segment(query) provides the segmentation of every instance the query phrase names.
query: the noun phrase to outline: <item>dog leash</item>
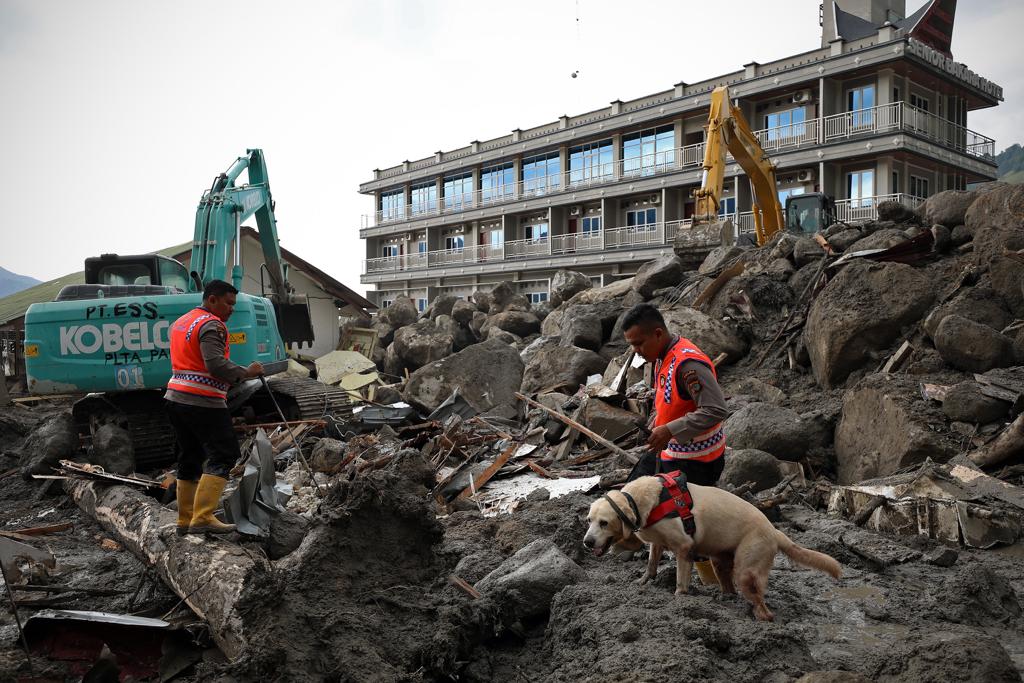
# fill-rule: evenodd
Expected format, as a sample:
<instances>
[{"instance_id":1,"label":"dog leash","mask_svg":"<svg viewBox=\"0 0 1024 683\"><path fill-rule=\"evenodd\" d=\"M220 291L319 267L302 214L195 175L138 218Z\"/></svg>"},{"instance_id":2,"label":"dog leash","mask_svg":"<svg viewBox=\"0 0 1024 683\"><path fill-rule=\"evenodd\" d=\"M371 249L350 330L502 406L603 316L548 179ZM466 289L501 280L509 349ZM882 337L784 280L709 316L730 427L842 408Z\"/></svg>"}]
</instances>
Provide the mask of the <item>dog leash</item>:
<instances>
[{"instance_id":1,"label":"dog leash","mask_svg":"<svg viewBox=\"0 0 1024 683\"><path fill-rule=\"evenodd\" d=\"M636 518L636 523L629 519L618 505L612 500L607 493L602 496L609 504L622 522L628 526L633 533L641 529L640 525L641 517L635 501L631 495L624 491L618 491L625 497L631 508Z\"/></svg>"}]
</instances>

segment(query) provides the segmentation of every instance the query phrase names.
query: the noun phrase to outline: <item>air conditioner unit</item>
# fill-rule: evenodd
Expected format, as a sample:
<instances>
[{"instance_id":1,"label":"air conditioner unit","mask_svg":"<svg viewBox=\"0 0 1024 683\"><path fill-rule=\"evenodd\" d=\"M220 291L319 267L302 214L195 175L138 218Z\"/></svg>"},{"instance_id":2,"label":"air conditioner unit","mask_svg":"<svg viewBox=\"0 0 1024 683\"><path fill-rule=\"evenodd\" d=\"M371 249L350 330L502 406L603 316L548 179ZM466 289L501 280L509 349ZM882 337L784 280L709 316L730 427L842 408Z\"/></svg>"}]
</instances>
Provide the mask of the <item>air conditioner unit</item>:
<instances>
[{"instance_id":1,"label":"air conditioner unit","mask_svg":"<svg viewBox=\"0 0 1024 683\"><path fill-rule=\"evenodd\" d=\"M661 198L660 193L650 195L649 200L648 200L650 204L660 204Z\"/></svg>"},{"instance_id":2,"label":"air conditioner unit","mask_svg":"<svg viewBox=\"0 0 1024 683\"><path fill-rule=\"evenodd\" d=\"M579 216L581 213L581 207L578 205L574 205L569 207L569 216Z\"/></svg>"},{"instance_id":3,"label":"air conditioner unit","mask_svg":"<svg viewBox=\"0 0 1024 683\"><path fill-rule=\"evenodd\" d=\"M806 169L800 170L797 174L797 181L804 183L809 182L813 182L816 178L816 172L812 169Z\"/></svg>"},{"instance_id":4,"label":"air conditioner unit","mask_svg":"<svg viewBox=\"0 0 1024 683\"><path fill-rule=\"evenodd\" d=\"M806 90L799 91L793 94L792 99L793 103L804 103L812 101L812 93L810 89Z\"/></svg>"}]
</instances>

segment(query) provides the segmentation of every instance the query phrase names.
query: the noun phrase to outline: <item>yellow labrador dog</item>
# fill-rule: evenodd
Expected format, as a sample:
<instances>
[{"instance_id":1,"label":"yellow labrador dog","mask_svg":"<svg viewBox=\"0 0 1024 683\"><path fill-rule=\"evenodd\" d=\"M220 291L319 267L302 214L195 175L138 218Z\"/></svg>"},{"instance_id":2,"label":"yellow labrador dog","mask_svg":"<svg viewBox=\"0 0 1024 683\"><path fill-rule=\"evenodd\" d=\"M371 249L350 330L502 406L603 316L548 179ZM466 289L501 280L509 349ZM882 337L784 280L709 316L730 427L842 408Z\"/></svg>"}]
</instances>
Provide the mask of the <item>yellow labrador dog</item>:
<instances>
[{"instance_id":1,"label":"yellow labrador dog","mask_svg":"<svg viewBox=\"0 0 1024 683\"><path fill-rule=\"evenodd\" d=\"M769 571L779 550L798 564L821 571L837 579L841 576L840 564L830 556L801 547L775 528L762 512L741 498L719 488L688 484L695 532L689 535L680 516L664 517L647 527L647 521L654 510L664 503L662 493L665 489L660 478L646 475L626 484L621 491L612 491L591 505L588 516L589 526L583 542L597 556L603 555L612 544L630 545L633 535L651 545L650 559L640 583L645 583L654 578L664 549L670 550L677 557L676 594L686 593L690 585L692 560L696 555L710 558L724 593L735 593L737 585L742 594L753 606L755 618L769 622L774 618L764 601Z\"/></svg>"}]
</instances>

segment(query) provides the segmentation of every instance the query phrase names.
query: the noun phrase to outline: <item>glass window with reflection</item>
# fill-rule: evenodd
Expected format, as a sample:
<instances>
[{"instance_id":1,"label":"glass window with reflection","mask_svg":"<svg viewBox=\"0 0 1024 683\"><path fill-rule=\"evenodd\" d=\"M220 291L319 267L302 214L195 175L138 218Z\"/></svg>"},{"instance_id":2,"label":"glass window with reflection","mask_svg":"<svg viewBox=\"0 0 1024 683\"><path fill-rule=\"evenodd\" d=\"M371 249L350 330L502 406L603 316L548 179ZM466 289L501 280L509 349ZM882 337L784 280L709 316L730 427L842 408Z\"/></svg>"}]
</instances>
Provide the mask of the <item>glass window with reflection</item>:
<instances>
[{"instance_id":1,"label":"glass window with reflection","mask_svg":"<svg viewBox=\"0 0 1024 683\"><path fill-rule=\"evenodd\" d=\"M522 159L522 172L523 192L524 196L539 195L558 189L560 182L560 160L558 151Z\"/></svg>"},{"instance_id":2,"label":"glass window with reflection","mask_svg":"<svg viewBox=\"0 0 1024 683\"><path fill-rule=\"evenodd\" d=\"M548 223L543 223L529 224L524 226L524 239L534 241L534 242L546 240L548 236Z\"/></svg>"},{"instance_id":3,"label":"glass window with reflection","mask_svg":"<svg viewBox=\"0 0 1024 683\"><path fill-rule=\"evenodd\" d=\"M769 114L765 117L766 136L768 141L774 141L800 137L806 133L805 122L806 113L803 107Z\"/></svg>"},{"instance_id":4,"label":"glass window with reflection","mask_svg":"<svg viewBox=\"0 0 1024 683\"><path fill-rule=\"evenodd\" d=\"M569 149L570 184L583 184L591 182L604 182L614 177L612 140L607 140L586 144L574 147Z\"/></svg>"},{"instance_id":5,"label":"glass window with reflection","mask_svg":"<svg viewBox=\"0 0 1024 683\"><path fill-rule=\"evenodd\" d=\"M868 207L872 206L874 197L874 170L865 170L863 171L849 173L847 176L847 192L851 208L855 208Z\"/></svg>"},{"instance_id":6,"label":"glass window with reflection","mask_svg":"<svg viewBox=\"0 0 1024 683\"><path fill-rule=\"evenodd\" d=\"M632 210L626 212L626 223L627 227L635 228L638 231L651 231L656 228L657 218L657 210L653 208Z\"/></svg>"},{"instance_id":7,"label":"glass window with reflection","mask_svg":"<svg viewBox=\"0 0 1024 683\"><path fill-rule=\"evenodd\" d=\"M867 127L872 125L873 121L873 108L875 105L875 87L872 85L851 90L848 94L848 111L851 112L851 123L854 128Z\"/></svg>"},{"instance_id":8,"label":"glass window with reflection","mask_svg":"<svg viewBox=\"0 0 1024 683\"><path fill-rule=\"evenodd\" d=\"M445 177L443 184L443 193L445 208L447 210L460 210L472 206L473 194L474 190L472 172L467 172L456 175Z\"/></svg>"},{"instance_id":9,"label":"glass window with reflection","mask_svg":"<svg viewBox=\"0 0 1024 683\"><path fill-rule=\"evenodd\" d=\"M411 212L414 216L437 211L438 206L437 186L435 180L411 186Z\"/></svg>"},{"instance_id":10,"label":"glass window with reflection","mask_svg":"<svg viewBox=\"0 0 1024 683\"><path fill-rule=\"evenodd\" d=\"M480 175L481 196L482 202L498 201L514 196L514 170L512 161L502 164L483 168Z\"/></svg>"},{"instance_id":11,"label":"glass window with reflection","mask_svg":"<svg viewBox=\"0 0 1024 683\"><path fill-rule=\"evenodd\" d=\"M674 128L671 124L654 129L651 129L623 136L622 147L623 175L651 175L673 167L675 160Z\"/></svg>"},{"instance_id":12,"label":"glass window with reflection","mask_svg":"<svg viewBox=\"0 0 1024 683\"><path fill-rule=\"evenodd\" d=\"M400 189L381 193L379 210L381 216L381 220L391 220L404 217L405 202L404 199L404 190Z\"/></svg>"},{"instance_id":13,"label":"glass window with reflection","mask_svg":"<svg viewBox=\"0 0 1024 683\"><path fill-rule=\"evenodd\" d=\"M464 235L451 235L445 237L445 249L450 251L453 250L460 251L464 249Z\"/></svg>"},{"instance_id":14,"label":"glass window with reflection","mask_svg":"<svg viewBox=\"0 0 1024 683\"><path fill-rule=\"evenodd\" d=\"M601 216L587 216L582 219L581 224L581 232L586 235L594 235L600 232L602 219Z\"/></svg>"}]
</instances>

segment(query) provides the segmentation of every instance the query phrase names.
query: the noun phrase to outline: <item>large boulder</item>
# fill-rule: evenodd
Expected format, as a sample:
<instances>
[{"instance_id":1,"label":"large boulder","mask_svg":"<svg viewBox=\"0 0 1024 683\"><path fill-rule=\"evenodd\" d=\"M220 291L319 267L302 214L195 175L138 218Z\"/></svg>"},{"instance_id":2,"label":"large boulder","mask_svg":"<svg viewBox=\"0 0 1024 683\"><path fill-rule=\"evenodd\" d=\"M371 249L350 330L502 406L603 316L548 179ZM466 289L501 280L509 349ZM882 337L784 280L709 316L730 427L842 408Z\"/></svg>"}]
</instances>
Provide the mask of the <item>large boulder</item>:
<instances>
[{"instance_id":1,"label":"large boulder","mask_svg":"<svg viewBox=\"0 0 1024 683\"><path fill-rule=\"evenodd\" d=\"M727 485L733 488L739 487L749 482L755 482L754 493L771 488L782 480L782 468L778 459L769 453L755 449L728 449L725 455L724 468L718 482L719 486Z\"/></svg>"},{"instance_id":2,"label":"large boulder","mask_svg":"<svg viewBox=\"0 0 1024 683\"><path fill-rule=\"evenodd\" d=\"M641 266L633 280L632 288L646 299L651 298L657 290L678 285L682 278L684 270L682 263L678 257L673 255L667 255L648 262Z\"/></svg>"},{"instance_id":3,"label":"large boulder","mask_svg":"<svg viewBox=\"0 0 1024 683\"><path fill-rule=\"evenodd\" d=\"M1024 248L1024 185L1001 185L977 198L967 211L965 223L974 237L974 255L977 265L987 266L994 258L1003 254L1004 250L1016 251Z\"/></svg>"},{"instance_id":4,"label":"large boulder","mask_svg":"<svg viewBox=\"0 0 1024 683\"><path fill-rule=\"evenodd\" d=\"M586 580L586 572L559 549L551 539L540 538L525 546L474 585L477 590L485 594L504 592L512 599L517 617L535 617L547 613L554 598L564 587Z\"/></svg>"},{"instance_id":5,"label":"large boulder","mask_svg":"<svg viewBox=\"0 0 1024 683\"><path fill-rule=\"evenodd\" d=\"M966 381L957 384L950 388L943 400L942 407L944 413L953 421L981 424L985 424L1006 418L1009 412L1009 404L998 399L990 397L982 393L980 384L974 381Z\"/></svg>"},{"instance_id":6,"label":"large boulder","mask_svg":"<svg viewBox=\"0 0 1024 683\"><path fill-rule=\"evenodd\" d=\"M31 480L32 475L50 475L61 459L71 459L79 447L79 437L77 427L72 416L69 412L55 415L47 420L27 437L21 449L21 475L27 480Z\"/></svg>"},{"instance_id":7,"label":"large boulder","mask_svg":"<svg viewBox=\"0 0 1024 683\"><path fill-rule=\"evenodd\" d=\"M561 307L552 313L549 318L556 316L557 329L553 323L542 325L542 334L560 334L563 339L563 344L596 350L600 349L604 341L612 336L618 319L624 312L618 300L613 299L590 304L572 303Z\"/></svg>"},{"instance_id":8,"label":"large boulder","mask_svg":"<svg viewBox=\"0 0 1024 683\"><path fill-rule=\"evenodd\" d=\"M434 299L430 306L428 317L432 320L436 320L440 315L450 316L454 306L460 299L452 294L442 294Z\"/></svg>"},{"instance_id":9,"label":"large boulder","mask_svg":"<svg viewBox=\"0 0 1024 683\"><path fill-rule=\"evenodd\" d=\"M927 224L939 224L951 229L965 222L968 209L978 196L974 191L947 190L936 194L928 198L919 211Z\"/></svg>"},{"instance_id":10,"label":"large boulder","mask_svg":"<svg viewBox=\"0 0 1024 683\"><path fill-rule=\"evenodd\" d=\"M990 287L980 285L965 290L949 301L936 308L924 321L923 328L930 338L934 339L935 333L942 321L951 314L963 317L996 330L1001 330L1009 324L1011 317L1000 299Z\"/></svg>"},{"instance_id":11,"label":"large boulder","mask_svg":"<svg viewBox=\"0 0 1024 683\"><path fill-rule=\"evenodd\" d=\"M933 337L936 348L945 362L958 369L970 372L981 373L997 367L1005 367L1016 365L1015 351L1013 340L987 326L957 315L947 315L938 326Z\"/></svg>"},{"instance_id":12,"label":"large boulder","mask_svg":"<svg viewBox=\"0 0 1024 683\"><path fill-rule=\"evenodd\" d=\"M424 413L432 412L457 389L469 404L479 412L485 412L498 406L515 404L514 393L523 381L524 364L515 348L493 338L481 343L473 345L446 358L426 365L412 373L403 393L403 399Z\"/></svg>"},{"instance_id":13,"label":"large boulder","mask_svg":"<svg viewBox=\"0 0 1024 683\"><path fill-rule=\"evenodd\" d=\"M592 284L590 278L582 273L566 270L558 270L551 278L549 286L549 293L551 301L553 307L557 307L580 292L591 288Z\"/></svg>"},{"instance_id":14,"label":"large boulder","mask_svg":"<svg viewBox=\"0 0 1024 683\"><path fill-rule=\"evenodd\" d=\"M897 223L920 223L920 217L916 211L896 201L882 201L877 206L878 221L891 221Z\"/></svg>"},{"instance_id":15,"label":"large boulder","mask_svg":"<svg viewBox=\"0 0 1024 683\"><path fill-rule=\"evenodd\" d=\"M670 331L691 340L707 355L713 359L722 353L728 354L723 364L737 362L749 351L749 342L738 334L724 322L714 319L700 311L687 307L676 307L662 312Z\"/></svg>"},{"instance_id":16,"label":"large boulder","mask_svg":"<svg viewBox=\"0 0 1024 683\"><path fill-rule=\"evenodd\" d=\"M608 362L592 350L568 346L544 346L531 354L523 376L522 393L534 393L542 389L553 390L566 389L573 393L579 385L583 384L590 375L603 373Z\"/></svg>"},{"instance_id":17,"label":"large boulder","mask_svg":"<svg viewBox=\"0 0 1024 683\"><path fill-rule=\"evenodd\" d=\"M957 454L960 445L945 429L946 419L936 405L923 399L918 390L919 379L895 374L880 373L868 376L844 394L841 416L835 431L835 447L839 484L853 484L868 479L886 476L906 467L917 464L928 458L941 463Z\"/></svg>"},{"instance_id":18,"label":"large boulder","mask_svg":"<svg viewBox=\"0 0 1024 683\"><path fill-rule=\"evenodd\" d=\"M528 366L535 355L540 351L546 348L553 348L561 345L561 337L558 335L546 336L548 335L541 335L529 343L520 350L520 356L526 366Z\"/></svg>"},{"instance_id":19,"label":"large boulder","mask_svg":"<svg viewBox=\"0 0 1024 683\"><path fill-rule=\"evenodd\" d=\"M726 420L724 426L727 444L736 449L755 449L767 452L781 460L798 461L813 449L826 447L830 438L828 426L820 420L810 417L805 418L791 409L768 403L755 402L742 407Z\"/></svg>"},{"instance_id":20,"label":"large boulder","mask_svg":"<svg viewBox=\"0 0 1024 683\"><path fill-rule=\"evenodd\" d=\"M856 243L863 238L863 233L859 230L855 228L850 228L837 233L828 238L829 245L836 251L843 252L850 248L850 246Z\"/></svg>"},{"instance_id":21,"label":"large boulder","mask_svg":"<svg viewBox=\"0 0 1024 683\"><path fill-rule=\"evenodd\" d=\"M102 466L106 471L123 475L130 474L135 471L135 461L133 444L130 433L125 427L112 423L104 423L97 428L93 434L90 461L94 464Z\"/></svg>"},{"instance_id":22,"label":"large boulder","mask_svg":"<svg viewBox=\"0 0 1024 683\"><path fill-rule=\"evenodd\" d=\"M625 278L599 288L594 288L582 291L573 296L569 303L593 303L626 297L633 289L635 278Z\"/></svg>"},{"instance_id":23,"label":"large boulder","mask_svg":"<svg viewBox=\"0 0 1024 683\"><path fill-rule=\"evenodd\" d=\"M614 441L645 423L644 417L630 411L610 405L599 399L592 398L587 401L582 418L584 425L605 438Z\"/></svg>"},{"instance_id":24,"label":"large boulder","mask_svg":"<svg viewBox=\"0 0 1024 683\"><path fill-rule=\"evenodd\" d=\"M492 302L493 302L493 298L490 292L481 290L476 290L470 297L471 302L477 306L478 310L484 313L488 313Z\"/></svg>"},{"instance_id":25,"label":"large boulder","mask_svg":"<svg viewBox=\"0 0 1024 683\"><path fill-rule=\"evenodd\" d=\"M698 272L702 275L711 275L715 273L724 266L740 256L747 250L743 248L735 245L731 246L722 245L713 249L698 268Z\"/></svg>"},{"instance_id":26,"label":"large boulder","mask_svg":"<svg viewBox=\"0 0 1024 683\"><path fill-rule=\"evenodd\" d=\"M463 299L458 299L453 305L450 312L451 317L457 322L463 325L470 325L473 320L474 316L478 311L477 307L472 303Z\"/></svg>"},{"instance_id":27,"label":"large boulder","mask_svg":"<svg viewBox=\"0 0 1024 683\"><path fill-rule=\"evenodd\" d=\"M382 319L378 316L372 323L370 327L376 331L378 339L378 347L385 347L391 344L394 339L394 333L396 329L390 322Z\"/></svg>"},{"instance_id":28,"label":"large boulder","mask_svg":"<svg viewBox=\"0 0 1024 683\"><path fill-rule=\"evenodd\" d=\"M935 296L929 281L922 273L908 265L896 263L875 263L861 260L848 264L818 295L811 307L804 335L814 375L819 385L828 388L837 386L844 382L851 372L875 361L871 352L887 348L900 337L903 328L917 321L927 310Z\"/></svg>"},{"instance_id":29,"label":"large boulder","mask_svg":"<svg viewBox=\"0 0 1024 683\"><path fill-rule=\"evenodd\" d=\"M520 337L525 337L540 331L541 327L541 322L533 313L516 310L506 310L506 311L490 316L490 327L500 329L511 333Z\"/></svg>"},{"instance_id":30,"label":"large boulder","mask_svg":"<svg viewBox=\"0 0 1024 683\"><path fill-rule=\"evenodd\" d=\"M907 235L903 230L897 229L881 229L850 244L846 250L853 252L878 249L886 249L903 243L909 241Z\"/></svg>"},{"instance_id":31,"label":"large boulder","mask_svg":"<svg viewBox=\"0 0 1024 683\"><path fill-rule=\"evenodd\" d=\"M1012 312L1019 318L1024 316L1024 263L1017 259L1006 256L996 256L991 260L989 268L992 288Z\"/></svg>"},{"instance_id":32,"label":"large boulder","mask_svg":"<svg viewBox=\"0 0 1024 683\"><path fill-rule=\"evenodd\" d=\"M801 268L811 262L822 258L825 254L821 246L817 241L810 237L800 237L796 242L793 249L792 256L794 262L797 268Z\"/></svg>"},{"instance_id":33,"label":"large boulder","mask_svg":"<svg viewBox=\"0 0 1024 683\"><path fill-rule=\"evenodd\" d=\"M446 331L437 329L431 320L423 320L399 329L395 334L395 340L393 345L398 356L408 368L417 368L450 355L454 344L454 338Z\"/></svg>"},{"instance_id":34,"label":"large boulder","mask_svg":"<svg viewBox=\"0 0 1024 683\"><path fill-rule=\"evenodd\" d=\"M392 303L386 308L380 311L378 318L388 324L394 329L397 329L412 324L417 320L419 313L415 304L409 297L403 296L397 296Z\"/></svg>"},{"instance_id":35,"label":"large boulder","mask_svg":"<svg viewBox=\"0 0 1024 683\"><path fill-rule=\"evenodd\" d=\"M495 314L507 311L519 311L524 312L530 310L530 303L528 298L523 294L517 292L511 283L507 282L502 282L495 286L490 293L490 301L488 311L489 314Z\"/></svg>"}]
</instances>

